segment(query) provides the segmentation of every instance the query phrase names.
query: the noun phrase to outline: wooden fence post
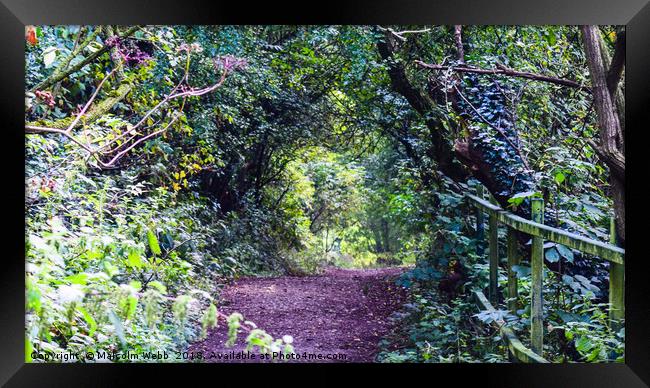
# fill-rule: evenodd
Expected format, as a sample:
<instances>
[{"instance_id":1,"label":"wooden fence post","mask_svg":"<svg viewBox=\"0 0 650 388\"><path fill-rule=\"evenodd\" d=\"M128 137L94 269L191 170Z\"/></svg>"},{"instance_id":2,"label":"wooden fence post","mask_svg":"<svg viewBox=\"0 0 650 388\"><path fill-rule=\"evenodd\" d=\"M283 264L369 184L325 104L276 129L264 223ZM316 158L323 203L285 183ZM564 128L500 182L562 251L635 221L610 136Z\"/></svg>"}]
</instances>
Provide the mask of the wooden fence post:
<instances>
[{"instance_id":1,"label":"wooden fence post","mask_svg":"<svg viewBox=\"0 0 650 388\"><path fill-rule=\"evenodd\" d=\"M476 240L477 246L476 252L478 256L482 256L484 253L483 247L484 241L483 242L484 236L484 218L482 210L476 205ZM483 186L479 185L476 188L476 193L479 198L483 199Z\"/></svg>"},{"instance_id":2,"label":"wooden fence post","mask_svg":"<svg viewBox=\"0 0 650 388\"><path fill-rule=\"evenodd\" d=\"M610 262L609 277L609 298L610 308L609 315L611 328L616 329L620 329L620 320L624 319L625 314L624 297L624 265ZM615 245L617 242L615 224L615 218L612 216L610 220L610 244Z\"/></svg>"},{"instance_id":3,"label":"wooden fence post","mask_svg":"<svg viewBox=\"0 0 650 388\"><path fill-rule=\"evenodd\" d=\"M543 247L543 238L536 236L533 237L531 252L531 350L542 357L543 353L543 300L542 296L544 252ZM531 207L532 221L538 223L543 224L544 219L543 215L544 211L543 209L544 205L543 199L539 198L532 198Z\"/></svg>"},{"instance_id":4,"label":"wooden fence post","mask_svg":"<svg viewBox=\"0 0 650 388\"><path fill-rule=\"evenodd\" d=\"M507 248L508 270L508 308L514 315L518 308L517 300L518 296L518 282L516 273L513 269L513 266L519 265L519 259L518 244L516 232L513 228L509 227L507 229Z\"/></svg>"},{"instance_id":5,"label":"wooden fence post","mask_svg":"<svg viewBox=\"0 0 650 388\"><path fill-rule=\"evenodd\" d=\"M498 300L498 267L499 262L498 241L498 225L496 213L492 212L489 215L489 298L491 303L495 306L497 306Z\"/></svg>"}]
</instances>

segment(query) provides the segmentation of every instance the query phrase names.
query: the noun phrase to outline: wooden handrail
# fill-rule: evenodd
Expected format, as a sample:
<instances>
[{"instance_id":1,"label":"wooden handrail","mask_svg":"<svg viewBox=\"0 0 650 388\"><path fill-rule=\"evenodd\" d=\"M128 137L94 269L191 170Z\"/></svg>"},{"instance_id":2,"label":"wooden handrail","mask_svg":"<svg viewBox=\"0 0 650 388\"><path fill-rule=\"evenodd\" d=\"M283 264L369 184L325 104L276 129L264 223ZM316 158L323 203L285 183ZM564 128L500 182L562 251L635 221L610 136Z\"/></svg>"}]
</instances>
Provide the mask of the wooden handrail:
<instances>
[{"instance_id":1,"label":"wooden handrail","mask_svg":"<svg viewBox=\"0 0 650 388\"><path fill-rule=\"evenodd\" d=\"M556 228L534 222L508 212L504 210L500 207L492 204L471 194L466 194L467 199L468 198L484 211L489 214L495 214L499 222L517 230L533 236L537 236L578 250L582 252L588 253L618 264L624 264L624 260L625 250L619 247L582 236Z\"/></svg>"},{"instance_id":2,"label":"wooden handrail","mask_svg":"<svg viewBox=\"0 0 650 388\"><path fill-rule=\"evenodd\" d=\"M492 325L500 331L501 336L508 346L509 350L514 357L518 360L525 363L548 363L548 361L523 345L517 337L512 329L508 328L504 320L495 320ZM474 296L477 304L482 310L486 310L493 314L496 310L481 291L474 291Z\"/></svg>"},{"instance_id":3,"label":"wooden handrail","mask_svg":"<svg viewBox=\"0 0 650 388\"><path fill-rule=\"evenodd\" d=\"M617 328L625 314L624 299L624 276L625 250L615 245L615 233L613 218L610 224L610 244L588 238L560 229L551 227L543 224L543 199L534 197L531 204L532 221L513 214L482 198L483 187L477 186L477 196L469 194L464 195L477 209L476 225L477 237L477 253L480 257L483 253L481 241L484 237L483 212L489 214L489 302L480 290L474 293L480 308L493 311L492 304L498 303L499 299L497 275L500 261L498 249L498 223L508 226L507 254L508 258L508 307L514 314L517 310L517 277L513 269L520 259L514 230L533 236L531 251L531 289L530 293L531 315L531 349L526 348L516 337L513 331L505 326L505 322L497 322L498 327L508 344L510 353L522 362L548 362L542 357L543 343L543 282L544 240L552 241L610 262L609 296L610 304L609 313L611 327Z\"/></svg>"}]
</instances>

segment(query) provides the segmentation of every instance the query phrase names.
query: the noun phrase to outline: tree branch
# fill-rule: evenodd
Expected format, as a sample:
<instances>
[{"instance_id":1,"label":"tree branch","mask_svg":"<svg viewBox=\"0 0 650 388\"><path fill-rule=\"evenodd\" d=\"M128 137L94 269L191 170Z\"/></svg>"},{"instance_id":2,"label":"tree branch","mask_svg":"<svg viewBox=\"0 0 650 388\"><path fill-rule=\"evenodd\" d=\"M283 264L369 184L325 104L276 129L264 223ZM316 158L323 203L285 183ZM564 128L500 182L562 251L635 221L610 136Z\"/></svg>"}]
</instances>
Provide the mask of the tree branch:
<instances>
[{"instance_id":1,"label":"tree branch","mask_svg":"<svg viewBox=\"0 0 650 388\"><path fill-rule=\"evenodd\" d=\"M49 77L29 90L33 92L37 90L43 90L49 87L78 71L111 49L111 47L105 44L102 48L96 51L75 65L64 71L56 72L56 71ZM123 38L131 35L141 28L140 26L133 26L119 37Z\"/></svg>"},{"instance_id":2,"label":"tree branch","mask_svg":"<svg viewBox=\"0 0 650 388\"><path fill-rule=\"evenodd\" d=\"M481 74L485 74L502 75L530 79L575 88L587 92L591 92L590 88L572 80L537 74L528 72L522 72L511 69L501 65L494 69L483 69L464 66L448 66L436 64L428 64L420 60L416 60L415 63L421 67L433 70L450 70L460 72L467 72Z\"/></svg>"},{"instance_id":3,"label":"tree branch","mask_svg":"<svg viewBox=\"0 0 650 388\"><path fill-rule=\"evenodd\" d=\"M454 37L457 53L457 58L459 63L464 64L465 64L465 59L464 61L465 56L464 51L462 39L462 25L454 25Z\"/></svg>"},{"instance_id":4,"label":"tree branch","mask_svg":"<svg viewBox=\"0 0 650 388\"><path fill-rule=\"evenodd\" d=\"M223 84L229 71L236 63L227 57L224 61L224 69L218 82L210 86L198 89L185 86L188 79L188 67L186 67L185 74L180 81L169 93L166 97L151 109L133 126L127 126L126 130L119 136L98 147L92 147L90 143L84 143L72 134L73 130L79 121L89 109L99 91L107 79L118 71L117 67L110 72L100 83L95 91L80 112L74 119L68 118L47 125L33 124L29 123L25 125L26 133L32 134L39 133L55 133L63 135L79 145L92 157L96 160L101 168L113 168L120 159L139 144L168 130L181 116L186 98L200 96L212 92ZM125 143L121 144L111 150L110 147L125 136L132 135L127 142L135 139L138 134L137 129L141 127L149 117L170 101L181 97L183 101L180 108L169 122L163 128L143 136L121 150ZM96 109L91 109L86 117L93 113L90 122L107 112L116 102L124 98L132 88L132 84L124 84L118 91L126 86L126 91L102 101ZM100 154L111 154L117 152L108 162L103 161ZM108 147L109 151L103 151ZM188 50L188 59L190 54Z\"/></svg>"},{"instance_id":5,"label":"tree branch","mask_svg":"<svg viewBox=\"0 0 650 388\"><path fill-rule=\"evenodd\" d=\"M65 58L61 62L54 71L53 74L65 72L71 61L78 55L93 41L94 41L101 31L103 27L99 26L91 33L90 33L84 41L78 45L75 46L70 54ZM79 33L77 37L78 41L85 30L85 27L80 27Z\"/></svg>"},{"instance_id":6,"label":"tree branch","mask_svg":"<svg viewBox=\"0 0 650 388\"><path fill-rule=\"evenodd\" d=\"M435 104L427 95L422 93L416 86L412 84L407 75L406 70L402 64L393 60L396 52L396 44L391 33L385 31L385 41L377 41L377 49L382 59L388 63L388 74L391 80L391 84L394 90L405 98L414 110L422 116L427 126L430 130L431 151L438 166L441 171L452 178L458 181L464 181L469 175L464 166L455 159L453 148L446 137L448 131L443 124L439 116L435 112Z\"/></svg>"},{"instance_id":7,"label":"tree branch","mask_svg":"<svg viewBox=\"0 0 650 388\"><path fill-rule=\"evenodd\" d=\"M614 53L607 75L607 85L611 96L614 97L625 65L625 61L626 39L625 30L623 30L617 34Z\"/></svg>"}]
</instances>

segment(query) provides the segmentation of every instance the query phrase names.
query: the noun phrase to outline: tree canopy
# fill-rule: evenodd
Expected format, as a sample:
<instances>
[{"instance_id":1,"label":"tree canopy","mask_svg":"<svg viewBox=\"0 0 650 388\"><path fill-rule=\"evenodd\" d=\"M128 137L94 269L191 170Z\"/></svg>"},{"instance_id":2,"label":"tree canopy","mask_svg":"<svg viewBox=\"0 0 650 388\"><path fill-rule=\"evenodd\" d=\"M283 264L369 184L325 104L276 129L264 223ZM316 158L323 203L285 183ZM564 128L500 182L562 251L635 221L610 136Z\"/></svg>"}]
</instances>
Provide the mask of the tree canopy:
<instances>
[{"instance_id":1,"label":"tree canopy","mask_svg":"<svg viewBox=\"0 0 650 388\"><path fill-rule=\"evenodd\" d=\"M379 356L380 361L505 361L497 343L471 325L469 293L458 291L448 303L436 286L462 265L465 290L486 285L485 263L480 253L481 242L473 238L473 212L462 197L481 184L501 207L530 220L531 198L545 199L544 223L596 240L609 242L611 218L614 214L620 245L625 243L624 66L625 30L617 26L60 26L29 26L26 32L25 91L27 314L27 346L46 351L101 347L107 349L183 349L206 334L219 320L219 290L234 278L277 274L308 275L328 266L365 268L389 265L411 265L399 282L413 294L411 320L399 325L412 342L399 351L385 349ZM558 296L545 306L554 340L548 358L558 361L622 361L625 331L594 333L592 327L603 325L609 268L561 244L546 244L547 287ZM522 332L531 311L507 317ZM274 339L254 330L249 338L270 348ZM518 269L524 289L529 286L530 270L525 261ZM244 316L228 316L232 334L244 323ZM517 236L522 251L529 249L528 236ZM273 343L291 349L291 340ZM470 350L456 351L461 341Z\"/></svg>"}]
</instances>

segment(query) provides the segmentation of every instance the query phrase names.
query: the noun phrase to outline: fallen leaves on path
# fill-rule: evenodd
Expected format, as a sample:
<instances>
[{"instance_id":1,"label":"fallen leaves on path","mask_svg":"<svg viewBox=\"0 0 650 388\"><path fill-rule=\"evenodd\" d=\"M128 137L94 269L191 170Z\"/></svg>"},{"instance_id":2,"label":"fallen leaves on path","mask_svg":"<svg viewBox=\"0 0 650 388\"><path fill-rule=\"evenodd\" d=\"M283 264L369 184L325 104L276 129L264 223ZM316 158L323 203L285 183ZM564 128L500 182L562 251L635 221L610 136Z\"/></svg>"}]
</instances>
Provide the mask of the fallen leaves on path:
<instances>
[{"instance_id":1,"label":"fallen leaves on path","mask_svg":"<svg viewBox=\"0 0 650 388\"><path fill-rule=\"evenodd\" d=\"M223 302L220 310L224 313L240 312L244 317L276 338L286 335L294 336L295 353L330 354L344 354L346 359L309 361L303 359L296 362L373 362L378 349L378 341L392 330L389 316L400 308L406 297L406 290L395 285L394 280L405 269L401 268L390 268L357 270L331 269L326 270L322 275L302 277L250 278L241 279L225 289L222 295ZM226 348L227 330L226 324L222 324L210 333L206 339L191 346L190 351L195 352L228 354L232 352L245 352L245 332L240 334L234 347ZM208 361L221 362L217 357Z\"/></svg>"}]
</instances>

